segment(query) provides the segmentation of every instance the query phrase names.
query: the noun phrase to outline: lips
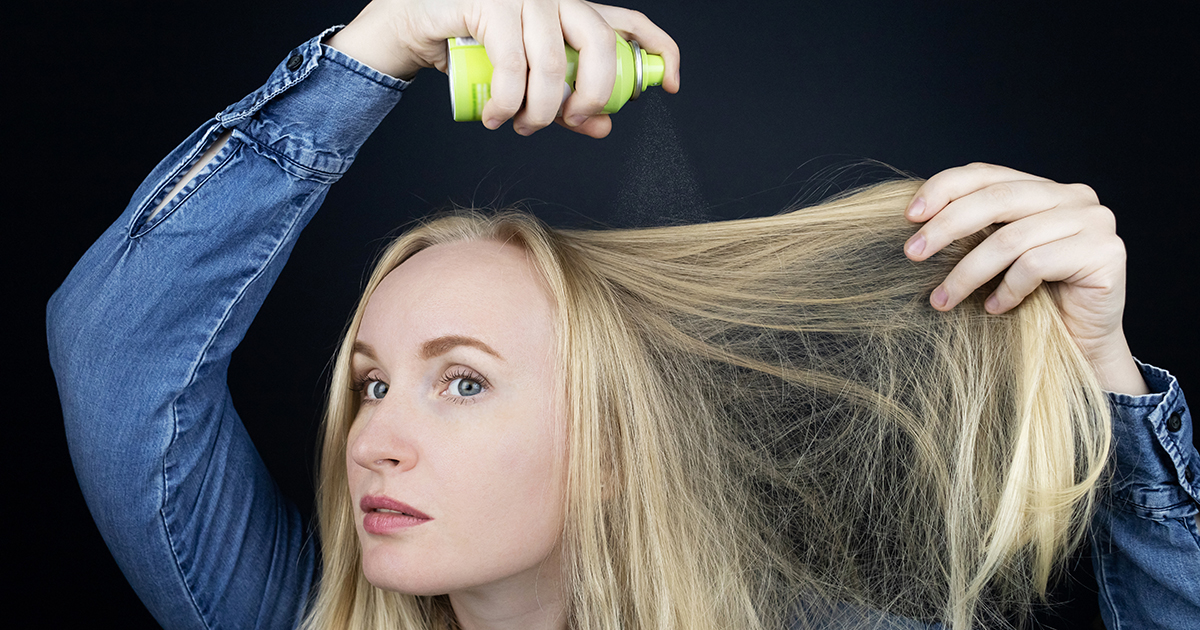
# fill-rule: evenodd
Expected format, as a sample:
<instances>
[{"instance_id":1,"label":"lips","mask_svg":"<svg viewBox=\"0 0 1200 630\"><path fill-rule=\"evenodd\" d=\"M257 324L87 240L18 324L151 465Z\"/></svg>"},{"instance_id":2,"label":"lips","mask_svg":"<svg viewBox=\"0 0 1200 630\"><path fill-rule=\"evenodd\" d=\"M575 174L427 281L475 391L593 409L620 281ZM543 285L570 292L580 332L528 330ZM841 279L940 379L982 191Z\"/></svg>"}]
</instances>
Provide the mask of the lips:
<instances>
[{"instance_id":1,"label":"lips","mask_svg":"<svg viewBox=\"0 0 1200 630\"><path fill-rule=\"evenodd\" d=\"M368 513L380 511L387 513L394 512L425 520L433 520L429 516L404 503L396 501L384 496L364 496L360 503L360 508L364 513Z\"/></svg>"},{"instance_id":2,"label":"lips","mask_svg":"<svg viewBox=\"0 0 1200 630\"><path fill-rule=\"evenodd\" d=\"M422 512L404 503L382 496L365 496L360 502L360 508L364 514L363 520L364 530L371 534L383 535L425 523L434 520Z\"/></svg>"}]
</instances>

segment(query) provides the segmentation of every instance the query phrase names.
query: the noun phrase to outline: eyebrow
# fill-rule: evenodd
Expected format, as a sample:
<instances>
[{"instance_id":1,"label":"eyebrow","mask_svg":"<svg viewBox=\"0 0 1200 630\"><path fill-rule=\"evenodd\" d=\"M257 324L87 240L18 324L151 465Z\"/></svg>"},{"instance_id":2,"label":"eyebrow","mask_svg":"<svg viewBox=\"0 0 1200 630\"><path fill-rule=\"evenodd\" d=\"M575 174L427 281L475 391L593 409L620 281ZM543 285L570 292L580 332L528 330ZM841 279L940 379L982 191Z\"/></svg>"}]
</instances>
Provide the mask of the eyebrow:
<instances>
[{"instance_id":1,"label":"eyebrow","mask_svg":"<svg viewBox=\"0 0 1200 630\"><path fill-rule=\"evenodd\" d=\"M378 362L377 356L372 346L364 342L356 340L353 346L352 355L356 355L361 354L374 361Z\"/></svg>"},{"instance_id":2,"label":"eyebrow","mask_svg":"<svg viewBox=\"0 0 1200 630\"><path fill-rule=\"evenodd\" d=\"M461 346L471 347L491 355L503 361L503 357L484 342L472 337L459 335L448 335L429 340L423 343L418 355L423 359L429 359L444 354L454 348Z\"/></svg>"},{"instance_id":3,"label":"eyebrow","mask_svg":"<svg viewBox=\"0 0 1200 630\"><path fill-rule=\"evenodd\" d=\"M471 347L486 353L504 361L503 357L484 342L472 337L460 335L446 335L423 342L417 355L423 360L427 360L442 355L459 346ZM355 341L353 348L353 354L361 354L374 361L379 362L373 346L361 341Z\"/></svg>"}]
</instances>

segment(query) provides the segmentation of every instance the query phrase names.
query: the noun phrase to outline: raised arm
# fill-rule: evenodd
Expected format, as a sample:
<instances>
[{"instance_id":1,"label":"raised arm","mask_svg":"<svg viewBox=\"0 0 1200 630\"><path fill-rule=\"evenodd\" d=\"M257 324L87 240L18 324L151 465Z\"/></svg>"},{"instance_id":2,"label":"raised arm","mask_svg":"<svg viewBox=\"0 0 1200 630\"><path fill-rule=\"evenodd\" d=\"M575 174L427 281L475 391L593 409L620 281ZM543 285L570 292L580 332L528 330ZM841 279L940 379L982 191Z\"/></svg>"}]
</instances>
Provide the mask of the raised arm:
<instances>
[{"instance_id":1,"label":"raised arm","mask_svg":"<svg viewBox=\"0 0 1200 630\"><path fill-rule=\"evenodd\" d=\"M598 114L613 86L613 30L632 37L667 60L666 90L678 89L678 52L670 38L639 13L573 0L376 0L342 32L332 28L285 55L264 86L205 123L155 168L117 221L91 247L52 298L48 310L48 337L73 463L90 511L120 567L158 621L167 628L293 628L300 619L316 573L316 553L295 508L280 494L251 443L230 400L225 378L231 356L280 272L298 236L374 128L399 99L408 79L422 67L444 67L446 37L473 36L497 55L493 99L484 113L491 129L512 118L518 133L529 134L552 122L561 104L575 131L602 137L609 129L608 117ZM562 63L564 38L581 53L577 92L561 103Z\"/></svg>"},{"instance_id":2,"label":"raised arm","mask_svg":"<svg viewBox=\"0 0 1200 630\"><path fill-rule=\"evenodd\" d=\"M380 73L325 45L317 37L289 52L261 88L203 125L160 163L137 190L127 209L87 252L51 300L48 311L49 350L58 385L73 464L94 520L127 578L159 622L167 628L294 628L315 575L315 552L295 507L287 502L269 476L232 405L225 381L230 355L244 335L303 228L372 130L398 100L405 83Z\"/></svg>"}]
</instances>

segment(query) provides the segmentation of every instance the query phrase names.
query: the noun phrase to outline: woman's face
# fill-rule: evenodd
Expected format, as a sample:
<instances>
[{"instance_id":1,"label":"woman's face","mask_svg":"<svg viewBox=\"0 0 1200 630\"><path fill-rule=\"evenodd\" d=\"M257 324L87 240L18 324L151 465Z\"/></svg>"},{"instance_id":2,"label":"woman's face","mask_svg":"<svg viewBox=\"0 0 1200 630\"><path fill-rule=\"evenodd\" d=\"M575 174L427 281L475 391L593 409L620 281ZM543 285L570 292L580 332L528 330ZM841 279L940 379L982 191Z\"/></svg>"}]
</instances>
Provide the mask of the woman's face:
<instances>
[{"instance_id":1,"label":"woman's face","mask_svg":"<svg viewBox=\"0 0 1200 630\"><path fill-rule=\"evenodd\" d=\"M434 595L501 585L507 591L558 582L559 537L562 528L565 444L559 379L554 371L556 343L552 305L541 280L521 248L492 241L441 244L419 252L388 274L370 298L363 317L352 362L354 376L362 387L362 405L349 433L346 462L366 578L377 587L411 594Z\"/></svg>"}]
</instances>

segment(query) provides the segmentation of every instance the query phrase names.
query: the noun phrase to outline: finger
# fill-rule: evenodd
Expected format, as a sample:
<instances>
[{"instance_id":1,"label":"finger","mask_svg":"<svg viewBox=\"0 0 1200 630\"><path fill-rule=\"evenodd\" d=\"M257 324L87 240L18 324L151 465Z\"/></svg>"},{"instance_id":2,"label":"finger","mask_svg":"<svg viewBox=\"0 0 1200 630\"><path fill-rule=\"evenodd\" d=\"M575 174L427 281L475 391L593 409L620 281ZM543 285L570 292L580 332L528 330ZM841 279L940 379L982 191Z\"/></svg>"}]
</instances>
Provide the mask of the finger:
<instances>
[{"instance_id":1,"label":"finger","mask_svg":"<svg viewBox=\"0 0 1200 630\"><path fill-rule=\"evenodd\" d=\"M567 43L579 52L579 63L574 92L563 105L562 118L569 128L583 124L589 117L599 114L610 98L616 79L616 59L614 53L616 45L616 35L613 29L591 6L584 4L568 4L561 9L562 27Z\"/></svg>"},{"instance_id":2,"label":"finger","mask_svg":"<svg viewBox=\"0 0 1200 630\"><path fill-rule=\"evenodd\" d=\"M988 185L955 199L934 215L906 242L905 253L910 259L918 261L926 259L952 242L970 235L994 223L1011 223L1033 215L1055 209L1085 206L1088 202L1088 195L1080 188L1060 184L1047 180L1008 180Z\"/></svg>"},{"instance_id":3,"label":"finger","mask_svg":"<svg viewBox=\"0 0 1200 630\"><path fill-rule=\"evenodd\" d=\"M952 308L981 286L1001 273L1028 251L1056 241L1076 236L1080 233L1081 227L1077 222L1054 215L1042 214L1004 226L989 236L960 260L937 289L931 295L931 304L942 311Z\"/></svg>"},{"instance_id":4,"label":"finger","mask_svg":"<svg viewBox=\"0 0 1200 630\"><path fill-rule=\"evenodd\" d=\"M496 129L518 112L525 95L527 70L524 42L513 35L522 32L521 16L512 12L496 11L480 22L478 32L471 34L484 46L493 69L490 98L484 107L482 115L484 125L490 129Z\"/></svg>"},{"instance_id":5,"label":"finger","mask_svg":"<svg viewBox=\"0 0 1200 630\"><path fill-rule=\"evenodd\" d=\"M663 57L665 69L663 87L668 93L677 93L680 88L680 55L678 45L667 33L656 25L643 14L637 11L593 3L588 3L614 29L624 38L636 40L644 50Z\"/></svg>"},{"instance_id":6,"label":"finger","mask_svg":"<svg viewBox=\"0 0 1200 630\"><path fill-rule=\"evenodd\" d=\"M557 118L555 122L570 130L598 139L606 137L611 131L612 126L610 117L606 114L600 114L602 115L592 116L580 125L573 127L565 123L561 117Z\"/></svg>"},{"instance_id":7,"label":"finger","mask_svg":"<svg viewBox=\"0 0 1200 630\"><path fill-rule=\"evenodd\" d=\"M1002 227L985 239L958 263L943 282L931 295L931 304L941 310L948 310L1006 269L1025 268L1033 264L1036 269L1046 265L1036 257L1025 259L1032 252L1047 252L1046 246L1060 241L1070 241L1076 249L1064 264L1080 267L1105 262L1105 244L1116 238L1115 231L1102 225L1111 221L1112 212L1100 205L1051 213L1042 213ZM1028 292L1005 297L999 303L1007 310L1021 301ZM1041 276L1039 280L1054 281L1065 279L1060 277Z\"/></svg>"},{"instance_id":8,"label":"finger","mask_svg":"<svg viewBox=\"0 0 1200 630\"><path fill-rule=\"evenodd\" d=\"M1007 181L1050 181L1043 178L1005 167L982 163L974 163L963 166L940 171L921 185L906 211L906 217L912 221L928 220L953 201L987 186Z\"/></svg>"},{"instance_id":9,"label":"finger","mask_svg":"<svg viewBox=\"0 0 1200 630\"><path fill-rule=\"evenodd\" d=\"M558 11L548 7L534 9L531 5L522 14L522 29L526 61L529 65L524 106L513 118L514 129L521 135L528 135L552 123L561 107L566 70L566 57L563 45L564 39Z\"/></svg>"},{"instance_id":10,"label":"finger","mask_svg":"<svg viewBox=\"0 0 1200 630\"><path fill-rule=\"evenodd\" d=\"M985 301L985 310L994 314L1006 312L1017 306L1043 282L1087 283L1087 278L1115 260L1124 261L1124 245L1120 238L1113 234L1100 241L1078 237L1060 240L1030 250L1017 259L1004 276L998 287Z\"/></svg>"}]
</instances>

